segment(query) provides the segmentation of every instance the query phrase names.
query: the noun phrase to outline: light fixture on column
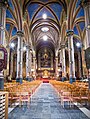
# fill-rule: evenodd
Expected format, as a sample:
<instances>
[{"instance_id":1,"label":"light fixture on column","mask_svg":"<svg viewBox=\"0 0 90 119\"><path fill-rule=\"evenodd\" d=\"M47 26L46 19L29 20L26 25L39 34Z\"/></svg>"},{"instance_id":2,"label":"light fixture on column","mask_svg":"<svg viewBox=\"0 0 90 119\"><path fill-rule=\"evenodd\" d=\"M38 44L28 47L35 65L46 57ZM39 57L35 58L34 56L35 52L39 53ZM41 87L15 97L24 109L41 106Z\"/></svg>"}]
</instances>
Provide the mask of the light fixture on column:
<instances>
[{"instance_id":1,"label":"light fixture on column","mask_svg":"<svg viewBox=\"0 0 90 119\"><path fill-rule=\"evenodd\" d=\"M25 47L24 45L23 50L26 51L26 46Z\"/></svg>"},{"instance_id":2,"label":"light fixture on column","mask_svg":"<svg viewBox=\"0 0 90 119\"><path fill-rule=\"evenodd\" d=\"M44 41L47 41L48 38L47 35L44 35L43 38Z\"/></svg>"},{"instance_id":3,"label":"light fixture on column","mask_svg":"<svg viewBox=\"0 0 90 119\"><path fill-rule=\"evenodd\" d=\"M13 44L12 42L10 45L11 48L14 48L15 46L14 42Z\"/></svg>"},{"instance_id":4,"label":"light fixture on column","mask_svg":"<svg viewBox=\"0 0 90 119\"><path fill-rule=\"evenodd\" d=\"M43 19L47 19L47 14L44 13L42 16Z\"/></svg>"},{"instance_id":5,"label":"light fixture on column","mask_svg":"<svg viewBox=\"0 0 90 119\"><path fill-rule=\"evenodd\" d=\"M86 27L89 29L90 29L90 24Z\"/></svg>"},{"instance_id":6,"label":"light fixture on column","mask_svg":"<svg viewBox=\"0 0 90 119\"><path fill-rule=\"evenodd\" d=\"M83 75L83 69L82 65L83 67L82 62L82 43L81 42L77 42L76 44L78 51L77 52L78 56L79 68L79 78L82 79Z\"/></svg>"},{"instance_id":7,"label":"light fixture on column","mask_svg":"<svg viewBox=\"0 0 90 119\"><path fill-rule=\"evenodd\" d=\"M77 42L76 45L78 48L81 47L81 43Z\"/></svg>"},{"instance_id":8,"label":"light fixture on column","mask_svg":"<svg viewBox=\"0 0 90 119\"><path fill-rule=\"evenodd\" d=\"M87 31L90 30L90 24L89 24L85 27Z\"/></svg>"}]
</instances>

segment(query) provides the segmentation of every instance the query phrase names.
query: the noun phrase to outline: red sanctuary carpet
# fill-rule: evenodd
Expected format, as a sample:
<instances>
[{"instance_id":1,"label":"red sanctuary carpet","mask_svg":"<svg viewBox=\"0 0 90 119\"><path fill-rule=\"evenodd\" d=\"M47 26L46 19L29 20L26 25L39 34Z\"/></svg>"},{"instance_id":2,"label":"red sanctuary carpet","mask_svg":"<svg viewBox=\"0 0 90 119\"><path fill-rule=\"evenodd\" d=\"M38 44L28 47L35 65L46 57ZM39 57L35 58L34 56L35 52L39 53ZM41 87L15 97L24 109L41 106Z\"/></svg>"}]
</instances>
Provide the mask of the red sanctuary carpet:
<instances>
[{"instance_id":1,"label":"red sanctuary carpet","mask_svg":"<svg viewBox=\"0 0 90 119\"><path fill-rule=\"evenodd\" d=\"M47 78L41 78L39 79L43 81L43 83L49 83L49 79Z\"/></svg>"}]
</instances>

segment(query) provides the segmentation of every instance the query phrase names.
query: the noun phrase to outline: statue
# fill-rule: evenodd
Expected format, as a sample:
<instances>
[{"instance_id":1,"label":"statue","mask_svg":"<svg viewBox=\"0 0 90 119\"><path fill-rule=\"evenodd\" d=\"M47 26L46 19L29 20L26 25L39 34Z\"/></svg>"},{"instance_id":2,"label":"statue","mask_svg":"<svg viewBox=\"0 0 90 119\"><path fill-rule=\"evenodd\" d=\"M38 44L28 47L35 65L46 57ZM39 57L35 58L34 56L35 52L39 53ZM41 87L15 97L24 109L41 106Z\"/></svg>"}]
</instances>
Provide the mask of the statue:
<instances>
[{"instance_id":1,"label":"statue","mask_svg":"<svg viewBox=\"0 0 90 119\"><path fill-rule=\"evenodd\" d=\"M43 57L44 57L44 65L45 67L48 66L48 55L45 53Z\"/></svg>"},{"instance_id":2,"label":"statue","mask_svg":"<svg viewBox=\"0 0 90 119\"><path fill-rule=\"evenodd\" d=\"M43 74L43 78L48 78L49 75L47 70L44 70Z\"/></svg>"}]
</instances>

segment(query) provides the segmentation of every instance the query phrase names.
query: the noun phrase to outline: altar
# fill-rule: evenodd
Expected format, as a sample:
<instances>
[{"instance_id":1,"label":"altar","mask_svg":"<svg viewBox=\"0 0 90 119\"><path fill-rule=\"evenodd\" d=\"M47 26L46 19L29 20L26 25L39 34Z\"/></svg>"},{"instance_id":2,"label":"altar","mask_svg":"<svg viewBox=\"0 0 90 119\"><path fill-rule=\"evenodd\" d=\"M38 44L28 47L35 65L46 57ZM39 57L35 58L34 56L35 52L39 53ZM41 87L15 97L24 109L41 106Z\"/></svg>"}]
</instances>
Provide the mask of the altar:
<instances>
[{"instance_id":1,"label":"altar","mask_svg":"<svg viewBox=\"0 0 90 119\"><path fill-rule=\"evenodd\" d=\"M49 73L46 69L45 71L44 69L42 78L48 78L49 77Z\"/></svg>"}]
</instances>

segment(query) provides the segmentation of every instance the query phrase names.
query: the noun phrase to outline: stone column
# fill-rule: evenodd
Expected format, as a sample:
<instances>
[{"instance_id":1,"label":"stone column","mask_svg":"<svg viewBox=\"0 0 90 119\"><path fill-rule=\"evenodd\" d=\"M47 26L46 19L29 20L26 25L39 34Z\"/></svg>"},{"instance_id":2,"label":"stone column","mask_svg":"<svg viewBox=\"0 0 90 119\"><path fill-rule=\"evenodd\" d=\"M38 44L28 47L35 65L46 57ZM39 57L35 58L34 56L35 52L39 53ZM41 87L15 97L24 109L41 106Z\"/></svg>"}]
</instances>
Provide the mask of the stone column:
<instances>
[{"instance_id":1,"label":"stone column","mask_svg":"<svg viewBox=\"0 0 90 119\"><path fill-rule=\"evenodd\" d=\"M40 54L38 54L38 68L39 70L41 66L40 65Z\"/></svg>"},{"instance_id":2,"label":"stone column","mask_svg":"<svg viewBox=\"0 0 90 119\"><path fill-rule=\"evenodd\" d=\"M31 81L32 80L31 77L31 57L30 46L29 45L25 46L27 47L26 54L26 79L27 81Z\"/></svg>"},{"instance_id":3,"label":"stone column","mask_svg":"<svg viewBox=\"0 0 90 119\"><path fill-rule=\"evenodd\" d=\"M6 3L1 1L0 4L0 44L5 45L5 33L6 19Z\"/></svg>"},{"instance_id":4,"label":"stone column","mask_svg":"<svg viewBox=\"0 0 90 119\"><path fill-rule=\"evenodd\" d=\"M16 80L17 72L17 52L15 50L13 53L13 68L12 77L15 81Z\"/></svg>"},{"instance_id":5,"label":"stone column","mask_svg":"<svg viewBox=\"0 0 90 119\"><path fill-rule=\"evenodd\" d=\"M60 47L60 57L59 55L60 59L60 63L62 63L62 52Z\"/></svg>"},{"instance_id":6,"label":"stone column","mask_svg":"<svg viewBox=\"0 0 90 119\"><path fill-rule=\"evenodd\" d=\"M51 54L51 68L53 68L53 54Z\"/></svg>"},{"instance_id":7,"label":"stone column","mask_svg":"<svg viewBox=\"0 0 90 119\"><path fill-rule=\"evenodd\" d=\"M58 59L57 55L55 59L56 65L56 71L55 69L56 79L58 76Z\"/></svg>"},{"instance_id":8,"label":"stone column","mask_svg":"<svg viewBox=\"0 0 90 119\"><path fill-rule=\"evenodd\" d=\"M86 39L87 37L86 42L87 48L90 47L90 0L84 0L83 4L85 16L85 20L86 34Z\"/></svg>"},{"instance_id":9,"label":"stone column","mask_svg":"<svg viewBox=\"0 0 90 119\"><path fill-rule=\"evenodd\" d=\"M6 47L7 53L8 53L7 58L7 67L4 71L4 78L5 76L7 81L8 77L10 79L9 75L10 77L10 57L11 51L9 45L9 43Z\"/></svg>"},{"instance_id":10,"label":"stone column","mask_svg":"<svg viewBox=\"0 0 90 119\"><path fill-rule=\"evenodd\" d=\"M30 77L30 81L32 81L32 70L31 72L32 66L32 50L30 48L29 57L29 71Z\"/></svg>"},{"instance_id":11,"label":"stone column","mask_svg":"<svg viewBox=\"0 0 90 119\"><path fill-rule=\"evenodd\" d=\"M83 47L82 52L82 67L83 71L82 69L83 73L82 72L84 79L86 75L87 76L86 72L87 74L87 71L85 59L85 49Z\"/></svg>"},{"instance_id":12,"label":"stone column","mask_svg":"<svg viewBox=\"0 0 90 119\"><path fill-rule=\"evenodd\" d=\"M10 64L11 52L10 47L8 47L7 50L8 54L7 61L7 72L6 70L7 74L5 75L9 76L10 74Z\"/></svg>"},{"instance_id":13,"label":"stone column","mask_svg":"<svg viewBox=\"0 0 90 119\"><path fill-rule=\"evenodd\" d=\"M6 18L6 6L5 2L0 1L0 45L1 43L4 47L5 46L4 42L5 44L5 28L6 20L5 22ZM2 70L0 73L0 89L3 90L4 88L4 72Z\"/></svg>"},{"instance_id":14,"label":"stone column","mask_svg":"<svg viewBox=\"0 0 90 119\"><path fill-rule=\"evenodd\" d=\"M59 73L60 77L60 81L61 80L62 74L62 52L60 48L60 57L59 55L60 59L60 75Z\"/></svg>"},{"instance_id":15,"label":"stone column","mask_svg":"<svg viewBox=\"0 0 90 119\"><path fill-rule=\"evenodd\" d=\"M90 46L90 0L84 0L84 2L82 2L84 9L85 16L85 20L86 34L86 44L88 49ZM88 69L88 74L89 86L89 90L90 88L90 69Z\"/></svg>"},{"instance_id":16,"label":"stone column","mask_svg":"<svg viewBox=\"0 0 90 119\"><path fill-rule=\"evenodd\" d=\"M68 40L68 44L69 58L69 74L70 82L72 85L73 81L74 83L76 78L75 75L75 64L74 55L74 51L73 38L73 30L68 30L67 33Z\"/></svg>"},{"instance_id":17,"label":"stone column","mask_svg":"<svg viewBox=\"0 0 90 119\"><path fill-rule=\"evenodd\" d=\"M66 79L66 68L65 55L65 44L63 44L61 45L62 57L62 81L65 81Z\"/></svg>"},{"instance_id":18,"label":"stone column","mask_svg":"<svg viewBox=\"0 0 90 119\"><path fill-rule=\"evenodd\" d=\"M23 67L22 66L23 62L22 64L23 60L23 37L24 35L22 31L19 31L17 32L18 40L17 53L17 73L16 82L19 82L21 85L23 77L22 76L22 69Z\"/></svg>"},{"instance_id":19,"label":"stone column","mask_svg":"<svg viewBox=\"0 0 90 119\"><path fill-rule=\"evenodd\" d=\"M81 62L80 51L78 51L78 57L79 69L79 78L83 77L81 75Z\"/></svg>"},{"instance_id":20,"label":"stone column","mask_svg":"<svg viewBox=\"0 0 90 119\"><path fill-rule=\"evenodd\" d=\"M82 59L81 48L77 49L80 51L78 51L78 55L79 67L79 77L81 80L83 76L83 72L82 63Z\"/></svg>"},{"instance_id":21,"label":"stone column","mask_svg":"<svg viewBox=\"0 0 90 119\"><path fill-rule=\"evenodd\" d=\"M30 81L29 72L30 67L29 64L30 66L29 61L30 56L29 58L30 50L30 46L28 44L26 47L26 80L29 81Z\"/></svg>"},{"instance_id":22,"label":"stone column","mask_svg":"<svg viewBox=\"0 0 90 119\"><path fill-rule=\"evenodd\" d=\"M36 77L36 57L33 57L33 63L34 73L33 74L35 79Z\"/></svg>"},{"instance_id":23,"label":"stone column","mask_svg":"<svg viewBox=\"0 0 90 119\"><path fill-rule=\"evenodd\" d=\"M11 57L10 61L11 59L11 64L10 73L11 79L13 76L13 54L15 53L11 52L11 56L10 59Z\"/></svg>"}]
</instances>

